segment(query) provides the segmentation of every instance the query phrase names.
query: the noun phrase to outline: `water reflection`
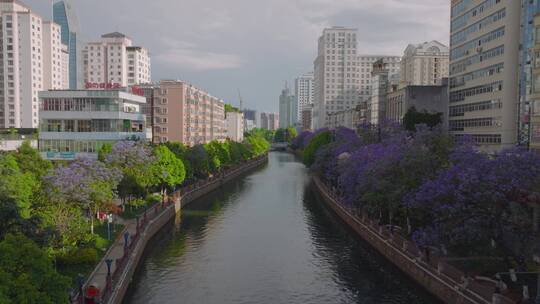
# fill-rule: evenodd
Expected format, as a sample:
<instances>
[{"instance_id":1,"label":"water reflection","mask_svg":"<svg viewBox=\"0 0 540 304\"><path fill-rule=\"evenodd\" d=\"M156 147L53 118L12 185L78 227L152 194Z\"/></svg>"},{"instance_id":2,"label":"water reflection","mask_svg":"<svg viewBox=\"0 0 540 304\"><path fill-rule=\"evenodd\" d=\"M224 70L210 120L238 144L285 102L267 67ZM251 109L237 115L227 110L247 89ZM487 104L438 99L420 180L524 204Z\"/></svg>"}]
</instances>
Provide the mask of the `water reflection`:
<instances>
[{"instance_id":1,"label":"water reflection","mask_svg":"<svg viewBox=\"0 0 540 304\"><path fill-rule=\"evenodd\" d=\"M172 224L161 232L151 246L126 299L127 303L346 303L438 303L397 271L348 231L318 203L319 197L312 191L306 170L292 155L281 153L271 153L269 166L231 184L184 209L178 225Z\"/></svg>"}]
</instances>

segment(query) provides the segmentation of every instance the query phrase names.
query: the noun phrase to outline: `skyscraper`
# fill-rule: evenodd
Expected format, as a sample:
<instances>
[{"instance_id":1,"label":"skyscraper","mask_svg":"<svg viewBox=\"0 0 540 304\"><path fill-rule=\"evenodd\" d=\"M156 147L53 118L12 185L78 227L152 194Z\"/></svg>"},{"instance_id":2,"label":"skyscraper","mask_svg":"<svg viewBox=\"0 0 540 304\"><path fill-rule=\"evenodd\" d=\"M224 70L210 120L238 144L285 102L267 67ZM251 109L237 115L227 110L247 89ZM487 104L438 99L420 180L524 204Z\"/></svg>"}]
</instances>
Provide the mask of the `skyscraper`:
<instances>
[{"instance_id":1,"label":"skyscraper","mask_svg":"<svg viewBox=\"0 0 540 304\"><path fill-rule=\"evenodd\" d=\"M297 114L299 123L303 121L303 111L307 109L308 107L311 108L314 101L314 88L313 81L314 79L313 72L309 72L295 79L295 92L298 114Z\"/></svg>"},{"instance_id":2,"label":"skyscraper","mask_svg":"<svg viewBox=\"0 0 540 304\"><path fill-rule=\"evenodd\" d=\"M39 122L38 113L39 109L38 92L45 89L57 89L62 88L62 45L60 39L60 27L53 23L43 21L41 17L33 12L21 2L16 0L2 0L0 4L0 18L3 25L0 31L0 41L3 46L0 50L0 60L3 67L0 71L0 128L37 128Z\"/></svg>"},{"instance_id":3,"label":"skyscraper","mask_svg":"<svg viewBox=\"0 0 540 304\"><path fill-rule=\"evenodd\" d=\"M450 71L449 116L449 131L457 137L469 136L487 151L496 151L516 144L518 131L518 97L521 1L511 0L494 0L490 1L470 0L452 0L451 5Z\"/></svg>"},{"instance_id":4,"label":"skyscraper","mask_svg":"<svg viewBox=\"0 0 540 304\"><path fill-rule=\"evenodd\" d=\"M358 82L357 33L357 29L341 27L331 27L323 30L323 34L318 41L318 55L314 63L314 113L313 122L315 128L320 128L326 126L328 121L327 114L355 107L358 102Z\"/></svg>"},{"instance_id":5,"label":"skyscraper","mask_svg":"<svg viewBox=\"0 0 540 304\"><path fill-rule=\"evenodd\" d=\"M286 85L281 94L279 98L279 118L280 116L279 125L280 128L287 128L292 126L296 126L298 123L298 112L297 108L296 97L291 94L290 90L287 85Z\"/></svg>"},{"instance_id":6,"label":"skyscraper","mask_svg":"<svg viewBox=\"0 0 540 304\"><path fill-rule=\"evenodd\" d=\"M82 57L83 43L79 35L79 23L72 4L70 0L61 0L53 4L53 21L61 26L61 39L63 44L67 45L69 56L69 89L79 89L83 88L83 72Z\"/></svg>"}]
</instances>

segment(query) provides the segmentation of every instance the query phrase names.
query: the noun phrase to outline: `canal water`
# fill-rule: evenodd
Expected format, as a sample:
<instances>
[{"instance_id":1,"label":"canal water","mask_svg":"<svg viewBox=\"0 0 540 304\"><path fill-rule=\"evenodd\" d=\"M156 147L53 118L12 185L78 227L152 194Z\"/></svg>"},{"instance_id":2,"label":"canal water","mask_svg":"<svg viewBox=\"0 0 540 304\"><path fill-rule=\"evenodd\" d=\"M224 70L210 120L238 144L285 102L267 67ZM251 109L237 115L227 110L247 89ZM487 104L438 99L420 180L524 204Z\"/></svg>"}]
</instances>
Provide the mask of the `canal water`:
<instances>
[{"instance_id":1,"label":"canal water","mask_svg":"<svg viewBox=\"0 0 540 304\"><path fill-rule=\"evenodd\" d=\"M323 206L312 188L307 171L292 155L278 152L270 154L268 166L226 186L221 189L186 207L177 220L162 231L150 245L125 299L125 303L241 304L246 303L276 304L281 303L294 304L315 303L401 303L405 304L440 303L411 281L377 254L365 243L350 232Z\"/></svg>"}]
</instances>

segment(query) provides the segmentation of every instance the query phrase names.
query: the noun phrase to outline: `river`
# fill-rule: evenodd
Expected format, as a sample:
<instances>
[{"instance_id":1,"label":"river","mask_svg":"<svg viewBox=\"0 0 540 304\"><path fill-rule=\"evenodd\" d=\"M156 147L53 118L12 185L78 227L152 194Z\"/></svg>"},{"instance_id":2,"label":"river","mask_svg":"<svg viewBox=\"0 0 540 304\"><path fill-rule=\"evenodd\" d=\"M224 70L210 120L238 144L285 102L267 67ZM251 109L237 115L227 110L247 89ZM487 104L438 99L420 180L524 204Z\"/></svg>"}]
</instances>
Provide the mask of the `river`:
<instances>
[{"instance_id":1,"label":"river","mask_svg":"<svg viewBox=\"0 0 540 304\"><path fill-rule=\"evenodd\" d=\"M440 303L387 262L365 243L353 234L322 205L312 188L306 168L289 153L271 153L267 166L185 207L177 219L161 231L150 245L131 285L124 303L236 304L251 303L271 304L338 303L400 303L407 304Z\"/></svg>"}]
</instances>

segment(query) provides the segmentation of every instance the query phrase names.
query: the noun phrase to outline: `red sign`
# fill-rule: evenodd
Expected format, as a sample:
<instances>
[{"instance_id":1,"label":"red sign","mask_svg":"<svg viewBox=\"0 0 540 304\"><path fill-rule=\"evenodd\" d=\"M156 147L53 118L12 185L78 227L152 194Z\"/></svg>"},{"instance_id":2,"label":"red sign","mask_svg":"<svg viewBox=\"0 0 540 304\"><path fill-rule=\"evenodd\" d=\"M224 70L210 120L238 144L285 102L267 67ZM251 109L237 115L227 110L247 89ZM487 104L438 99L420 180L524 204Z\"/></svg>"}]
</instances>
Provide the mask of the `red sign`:
<instances>
[{"instance_id":1,"label":"red sign","mask_svg":"<svg viewBox=\"0 0 540 304\"><path fill-rule=\"evenodd\" d=\"M143 96L145 96L144 91L145 90L137 86L132 86L131 88L131 92L136 95Z\"/></svg>"},{"instance_id":2,"label":"red sign","mask_svg":"<svg viewBox=\"0 0 540 304\"><path fill-rule=\"evenodd\" d=\"M85 87L87 89L120 89L121 87L122 86L118 83L98 83L86 82Z\"/></svg>"}]
</instances>

